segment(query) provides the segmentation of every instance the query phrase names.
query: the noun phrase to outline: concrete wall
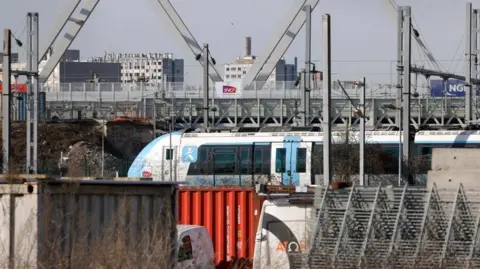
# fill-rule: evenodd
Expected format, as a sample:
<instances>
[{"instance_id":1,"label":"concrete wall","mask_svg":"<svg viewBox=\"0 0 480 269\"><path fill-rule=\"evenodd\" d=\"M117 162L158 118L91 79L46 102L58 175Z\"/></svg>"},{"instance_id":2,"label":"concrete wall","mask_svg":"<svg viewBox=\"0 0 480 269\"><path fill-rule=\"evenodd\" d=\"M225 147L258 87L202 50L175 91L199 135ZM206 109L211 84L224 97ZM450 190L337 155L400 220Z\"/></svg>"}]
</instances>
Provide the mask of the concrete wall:
<instances>
[{"instance_id":1,"label":"concrete wall","mask_svg":"<svg viewBox=\"0 0 480 269\"><path fill-rule=\"evenodd\" d=\"M457 189L459 183L462 183L465 189L480 188L480 150L471 148L434 148L432 151L432 166L428 174L427 186L431 187L435 183L438 188Z\"/></svg>"}]
</instances>

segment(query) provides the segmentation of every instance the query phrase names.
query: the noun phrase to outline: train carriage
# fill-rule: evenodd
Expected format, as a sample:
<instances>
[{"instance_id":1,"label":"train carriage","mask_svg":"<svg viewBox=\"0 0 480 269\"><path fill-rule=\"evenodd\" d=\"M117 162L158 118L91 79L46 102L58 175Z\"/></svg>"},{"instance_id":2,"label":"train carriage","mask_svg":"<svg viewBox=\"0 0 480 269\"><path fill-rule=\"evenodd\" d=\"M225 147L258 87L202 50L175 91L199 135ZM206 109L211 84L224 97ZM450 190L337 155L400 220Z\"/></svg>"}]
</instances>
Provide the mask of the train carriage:
<instances>
[{"instance_id":1,"label":"train carriage","mask_svg":"<svg viewBox=\"0 0 480 269\"><path fill-rule=\"evenodd\" d=\"M322 155L323 132L274 132L200 133L174 132L159 137L146 146L137 157L128 172L128 177L151 177L155 180L165 181L174 180L181 180L193 185L248 185L273 181L289 185L299 185L312 184L322 171L322 165L317 162L318 156ZM480 143L480 131L421 131L416 134L413 149L413 156L423 155L428 158L433 147L478 147ZM385 151L390 152L392 156L398 156L399 138L399 131L366 131L366 143L379 146ZM347 134L335 131L332 135L333 144L346 142ZM356 143L358 139L358 133L352 132L348 135L349 143Z\"/></svg>"}]
</instances>

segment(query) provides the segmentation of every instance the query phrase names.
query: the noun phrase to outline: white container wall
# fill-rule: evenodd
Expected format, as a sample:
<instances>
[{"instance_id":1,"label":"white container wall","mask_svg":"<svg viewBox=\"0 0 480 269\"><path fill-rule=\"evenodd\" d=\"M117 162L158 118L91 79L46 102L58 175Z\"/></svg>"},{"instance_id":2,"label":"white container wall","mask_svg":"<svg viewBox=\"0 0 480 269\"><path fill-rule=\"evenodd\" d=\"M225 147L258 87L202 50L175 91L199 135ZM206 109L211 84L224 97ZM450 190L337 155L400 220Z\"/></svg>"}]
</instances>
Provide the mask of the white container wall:
<instances>
[{"instance_id":1,"label":"white container wall","mask_svg":"<svg viewBox=\"0 0 480 269\"><path fill-rule=\"evenodd\" d=\"M59 180L55 181L33 182L21 184L0 184L0 268L62 268L172 268L176 230L176 214L178 185L163 182L121 181L67 181Z\"/></svg>"}]
</instances>

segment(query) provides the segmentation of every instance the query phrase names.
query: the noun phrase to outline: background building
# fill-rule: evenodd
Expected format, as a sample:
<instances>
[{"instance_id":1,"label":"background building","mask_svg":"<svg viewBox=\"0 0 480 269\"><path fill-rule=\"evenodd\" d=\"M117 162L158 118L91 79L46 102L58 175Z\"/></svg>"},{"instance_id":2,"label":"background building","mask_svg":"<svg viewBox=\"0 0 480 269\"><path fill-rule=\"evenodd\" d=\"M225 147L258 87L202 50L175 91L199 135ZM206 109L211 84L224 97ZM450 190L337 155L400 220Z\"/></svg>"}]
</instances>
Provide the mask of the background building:
<instances>
[{"instance_id":1,"label":"background building","mask_svg":"<svg viewBox=\"0 0 480 269\"><path fill-rule=\"evenodd\" d=\"M143 82L149 85L155 85L167 83L172 87L178 87L183 88L184 76L184 59L174 59L171 53L162 54L158 53L137 54L131 53L107 53L103 56L93 56L86 60L80 60L80 51L76 50L67 50L61 62L57 65L46 83L50 91L56 91L62 83L76 83L79 85L92 79L94 73L96 74L100 82L109 82L124 83ZM39 65L40 71L43 66L44 62ZM72 85L66 87L71 87Z\"/></svg>"},{"instance_id":2,"label":"background building","mask_svg":"<svg viewBox=\"0 0 480 269\"><path fill-rule=\"evenodd\" d=\"M92 61L105 63L110 62L120 63L121 67L121 82L127 83L143 81L149 84L173 83L177 85L183 84L184 80L184 59L174 59L173 54L169 53L162 54L160 53L145 53L141 54L137 53L110 53L102 57L92 58Z\"/></svg>"},{"instance_id":3,"label":"background building","mask_svg":"<svg viewBox=\"0 0 480 269\"><path fill-rule=\"evenodd\" d=\"M19 63L19 57L18 53L11 53L11 69L14 70L24 70L26 67L26 63ZM4 53L0 52L0 82L2 81L3 75L3 67L2 69L3 61L3 54ZM14 83L15 83L15 79L13 75L11 77L11 82ZM19 79L18 83L23 83L24 79L22 78L23 79Z\"/></svg>"},{"instance_id":4,"label":"background building","mask_svg":"<svg viewBox=\"0 0 480 269\"><path fill-rule=\"evenodd\" d=\"M224 82L231 82L240 81L247 73L253 64L257 57L252 55L251 44L251 37L246 37L244 41L244 46L243 57L237 57L234 63L225 64L224 75ZM270 75L265 86L272 85L276 85L277 82L295 81L298 75L297 70L297 59L296 57L293 64L287 64L284 59L279 60L276 67Z\"/></svg>"},{"instance_id":5,"label":"background building","mask_svg":"<svg viewBox=\"0 0 480 269\"><path fill-rule=\"evenodd\" d=\"M110 63L90 61L81 61L80 56L80 50L67 50L61 60L54 69L47 80L43 89L47 91L61 91L68 90L68 87L73 87L73 90L83 90L83 84L91 80L95 73L99 79L99 82L115 82L120 83L121 65L118 63ZM39 69L41 71L51 53L51 50L46 58L40 62ZM71 83L71 85L67 85L67 83Z\"/></svg>"},{"instance_id":6,"label":"background building","mask_svg":"<svg viewBox=\"0 0 480 269\"><path fill-rule=\"evenodd\" d=\"M19 61L19 54L17 53L13 53L12 51L11 56L11 62L12 64L20 62ZM3 57L3 53L1 51L0 54L0 59L4 59L1 57ZM1 65L3 61L4 60L0 61L0 65Z\"/></svg>"}]
</instances>

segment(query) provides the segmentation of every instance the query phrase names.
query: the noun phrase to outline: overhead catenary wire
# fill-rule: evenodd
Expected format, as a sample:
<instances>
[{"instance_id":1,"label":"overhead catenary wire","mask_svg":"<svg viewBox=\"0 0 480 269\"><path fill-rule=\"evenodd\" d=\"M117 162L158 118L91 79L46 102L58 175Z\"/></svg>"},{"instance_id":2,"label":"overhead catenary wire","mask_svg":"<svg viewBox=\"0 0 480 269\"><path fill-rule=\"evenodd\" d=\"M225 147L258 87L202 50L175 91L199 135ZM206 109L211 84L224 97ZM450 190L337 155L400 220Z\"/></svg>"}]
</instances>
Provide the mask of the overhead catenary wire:
<instances>
[{"instance_id":1,"label":"overhead catenary wire","mask_svg":"<svg viewBox=\"0 0 480 269\"><path fill-rule=\"evenodd\" d=\"M448 66L447 71L454 72L456 71L460 62L464 62L464 60L462 59L458 59L458 61L452 61L450 65ZM460 50L465 41L465 34L464 32L460 40L453 56L454 60L455 58L456 60L457 54ZM452 63L456 63L453 69L450 69ZM463 50L462 50L463 52L465 51Z\"/></svg>"},{"instance_id":2,"label":"overhead catenary wire","mask_svg":"<svg viewBox=\"0 0 480 269\"><path fill-rule=\"evenodd\" d=\"M416 33L413 34L414 38L427 58L428 58L438 71L443 71L443 69L438 63L435 59L433 55L428 48L426 44L423 40L421 31L415 26L419 25L412 14L412 24L414 28L413 28ZM388 2L392 8L396 11L398 11L399 7L395 0L388 0Z\"/></svg>"}]
</instances>

